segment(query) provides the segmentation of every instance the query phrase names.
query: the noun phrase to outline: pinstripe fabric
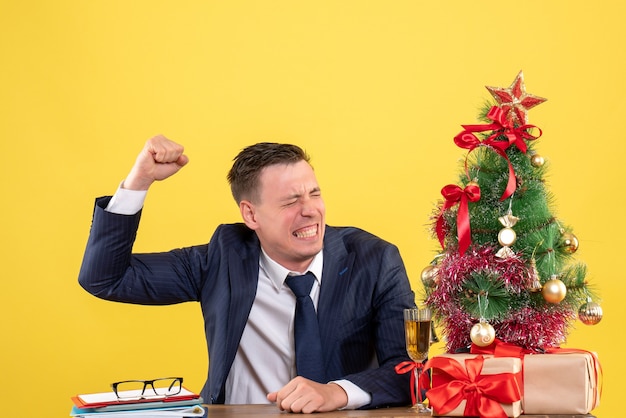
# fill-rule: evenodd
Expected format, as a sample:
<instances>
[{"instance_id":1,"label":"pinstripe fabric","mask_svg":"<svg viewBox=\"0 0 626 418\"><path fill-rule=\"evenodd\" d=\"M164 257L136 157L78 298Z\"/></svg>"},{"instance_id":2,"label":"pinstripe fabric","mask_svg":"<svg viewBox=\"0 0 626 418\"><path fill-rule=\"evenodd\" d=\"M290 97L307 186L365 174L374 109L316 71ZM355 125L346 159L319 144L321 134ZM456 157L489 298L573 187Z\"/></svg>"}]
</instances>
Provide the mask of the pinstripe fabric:
<instances>
[{"instance_id":1,"label":"pinstripe fabric","mask_svg":"<svg viewBox=\"0 0 626 418\"><path fill-rule=\"evenodd\" d=\"M93 217L92 226L79 276L79 283L93 295L107 300L141 304L170 304L191 301L201 302L210 361L207 381L201 393L206 403L224 402L224 384L233 360L255 296L258 276L260 248L256 235L242 224L220 225L208 244L178 249L163 253L131 254L141 213L133 216L111 214L103 210L109 197L97 199ZM402 260L396 247L358 228L327 227L324 246L323 282L318 305L318 315L326 372L329 380L346 378L373 395L369 408L391 405L405 405L410 403L408 376L395 374L394 365L408 359L405 349L402 309L414 306L414 295L410 287Z\"/></svg>"}]
</instances>

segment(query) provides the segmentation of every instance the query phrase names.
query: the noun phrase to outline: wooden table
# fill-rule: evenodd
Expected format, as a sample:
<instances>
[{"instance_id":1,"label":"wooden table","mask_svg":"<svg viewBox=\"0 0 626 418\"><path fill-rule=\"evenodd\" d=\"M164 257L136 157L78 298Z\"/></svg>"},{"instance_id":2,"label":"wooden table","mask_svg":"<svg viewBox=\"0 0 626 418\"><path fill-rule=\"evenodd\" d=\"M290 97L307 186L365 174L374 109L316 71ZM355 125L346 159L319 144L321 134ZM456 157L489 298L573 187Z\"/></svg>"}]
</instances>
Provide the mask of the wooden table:
<instances>
[{"instance_id":1,"label":"wooden table","mask_svg":"<svg viewBox=\"0 0 626 418\"><path fill-rule=\"evenodd\" d=\"M265 404L263 405L216 405L205 405L209 418L248 418L267 417L284 418L289 415L296 416L296 414L291 414L281 411L274 405ZM314 418L339 418L364 417L387 418L407 418L426 417L431 416L429 413L421 414L409 407L398 407L394 408L385 408L369 410L352 410L338 411L308 415ZM564 415L521 415L525 418L596 418L592 415L577 415L568 414Z\"/></svg>"}]
</instances>

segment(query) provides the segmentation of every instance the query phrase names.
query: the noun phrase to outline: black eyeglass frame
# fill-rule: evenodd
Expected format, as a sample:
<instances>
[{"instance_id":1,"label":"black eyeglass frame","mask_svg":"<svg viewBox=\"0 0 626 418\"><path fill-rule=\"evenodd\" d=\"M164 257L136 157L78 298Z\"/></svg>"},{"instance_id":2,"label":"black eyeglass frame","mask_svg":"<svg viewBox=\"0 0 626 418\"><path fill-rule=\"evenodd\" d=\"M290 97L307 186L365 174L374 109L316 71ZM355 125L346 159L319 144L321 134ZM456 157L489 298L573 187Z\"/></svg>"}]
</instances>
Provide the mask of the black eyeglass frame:
<instances>
[{"instance_id":1,"label":"black eyeglass frame","mask_svg":"<svg viewBox=\"0 0 626 418\"><path fill-rule=\"evenodd\" d=\"M138 397L134 396L127 398L122 397L118 393L118 386L127 383L142 383L143 385L139 399L152 398L154 397L165 398L179 394L182 390L183 378L181 377L166 377L149 380L127 380L115 382L110 385L112 389L118 399L118 400L131 399L135 399ZM168 381L172 382L167 390L169 390L177 384L178 384L178 392L165 395L159 394L154 386L155 382L162 381L160 380ZM145 395L146 389L150 386L154 395Z\"/></svg>"}]
</instances>

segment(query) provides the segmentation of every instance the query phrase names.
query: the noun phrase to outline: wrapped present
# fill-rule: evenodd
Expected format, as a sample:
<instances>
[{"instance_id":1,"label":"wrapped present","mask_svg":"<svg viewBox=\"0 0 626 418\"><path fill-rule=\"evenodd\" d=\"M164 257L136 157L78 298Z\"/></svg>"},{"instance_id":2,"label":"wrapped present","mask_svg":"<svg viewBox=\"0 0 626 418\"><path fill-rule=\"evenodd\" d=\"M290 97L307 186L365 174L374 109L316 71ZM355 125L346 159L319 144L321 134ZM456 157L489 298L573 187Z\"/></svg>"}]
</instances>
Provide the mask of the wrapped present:
<instances>
[{"instance_id":1,"label":"wrapped present","mask_svg":"<svg viewBox=\"0 0 626 418\"><path fill-rule=\"evenodd\" d=\"M433 410L433 415L460 416L475 416L495 418L516 417L520 416L522 411L522 400L521 381L522 377L521 360L515 357L486 357L481 355L463 354L444 354L432 357L424 366L425 370L431 369L432 383L426 395L429 403Z\"/></svg>"},{"instance_id":2,"label":"wrapped present","mask_svg":"<svg viewBox=\"0 0 626 418\"><path fill-rule=\"evenodd\" d=\"M524 414L587 414L600 404L602 371L600 363L596 354L588 351L572 348L548 348L545 354L534 354L518 346L495 339L493 344L486 347L479 347L472 344L471 353L499 357L518 357L522 359L523 371L523 408Z\"/></svg>"},{"instance_id":3,"label":"wrapped present","mask_svg":"<svg viewBox=\"0 0 626 418\"><path fill-rule=\"evenodd\" d=\"M579 350L558 349L549 354L541 354L525 355L523 360L524 390L523 409L525 414L586 414L599 405L600 399L600 393L599 380L601 376L600 364L595 354Z\"/></svg>"}]
</instances>

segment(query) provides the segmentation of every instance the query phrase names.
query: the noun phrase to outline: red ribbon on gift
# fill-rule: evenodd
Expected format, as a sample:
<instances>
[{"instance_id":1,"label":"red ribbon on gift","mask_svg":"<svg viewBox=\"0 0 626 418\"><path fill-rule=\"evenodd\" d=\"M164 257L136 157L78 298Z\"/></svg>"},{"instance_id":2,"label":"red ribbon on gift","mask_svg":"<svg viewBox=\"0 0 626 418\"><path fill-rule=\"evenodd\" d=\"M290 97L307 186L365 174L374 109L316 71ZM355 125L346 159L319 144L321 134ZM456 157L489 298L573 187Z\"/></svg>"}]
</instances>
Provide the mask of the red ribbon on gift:
<instances>
[{"instance_id":1,"label":"red ribbon on gift","mask_svg":"<svg viewBox=\"0 0 626 418\"><path fill-rule=\"evenodd\" d=\"M421 386L420 382L416 382L416 375L416 371L419 372L423 369L423 364L418 362L410 361L405 361L400 363L395 366L395 370L397 374L403 374L411 372L410 382L410 386L412 403L414 406L416 403L416 384L419 391L419 398L420 402L422 401L421 394Z\"/></svg>"},{"instance_id":2,"label":"red ribbon on gift","mask_svg":"<svg viewBox=\"0 0 626 418\"><path fill-rule=\"evenodd\" d=\"M495 337L494 341L489 346L481 347L473 343L470 345L470 354L492 355L496 357L515 357L521 359L522 368L522 372L520 375L520 391L523 396L524 386L523 379L524 375L523 371L524 365L524 356L528 354L532 354L532 351L515 344L505 342Z\"/></svg>"},{"instance_id":3,"label":"red ribbon on gift","mask_svg":"<svg viewBox=\"0 0 626 418\"><path fill-rule=\"evenodd\" d=\"M468 154L479 146L482 145L491 147L496 153L504 158L508 165L509 176L507 186L499 200L504 200L513 194L516 189L516 182L514 169L505 151L513 144L523 153L527 153L527 146L524 140L534 140L540 137L542 133L540 129L534 125L524 124L516 128L511 120L507 120L505 112L499 106L493 106L486 116L494 123L475 125L463 125L464 131L455 136L454 141L459 147L469 150ZM480 132L494 131L488 138L481 142L474 134ZM539 135L535 136L529 133L528 130L536 127L539 131ZM503 134L508 140L502 140L498 138ZM467 174L467 159L466 157L465 168Z\"/></svg>"},{"instance_id":4,"label":"red ribbon on gift","mask_svg":"<svg viewBox=\"0 0 626 418\"><path fill-rule=\"evenodd\" d=\"M430 405L441 415L445 415L456 408L464 399L466 403L463 416L475 416L495 418L506 418L507 415L501 405L503 403L509 404L521 400L521 390L514 373L504 373L489 375L481 375L484 359L483 355L465 360L465 369L460 363L453 359L445 357L433 357L424 365L424 369L438 369L437 377L444 380L444 384L438 385L427 392Z\"/></svg>"},{"instance_id":5,"label":"red ribbon on gift","mask_svg":"<svg viewBox=\"0 0 626 418\"><path fill-rule=\"evenodd\" d=\"M533 353L531 351L520 346L500 340L496 338L490 345L483 347L478 346L472 342L470 349L470 353L475 354L493 355L496 357L515 357L519 358L523 361L524 355Z\"/></svg>"},{"instance_id":6,"label":"red ribbon on gift","mask_svg":"<svg viewBox=\"0 0 626 418\"><path fill-rule=\"evenodd\" d=\"M459 254L464 254L471 242L471 232L468 206L468 202L477 202L480 198L480 187L474 183L470 183L463 189L456 185L447 185L442 188L441 193L445 200L436 224L436 232L439 240L442 247L444 247L445 230L444 225L443 212L459 202L459 207L457 215L457 234L459 245Z\"/></svg>"}]
</instances>

